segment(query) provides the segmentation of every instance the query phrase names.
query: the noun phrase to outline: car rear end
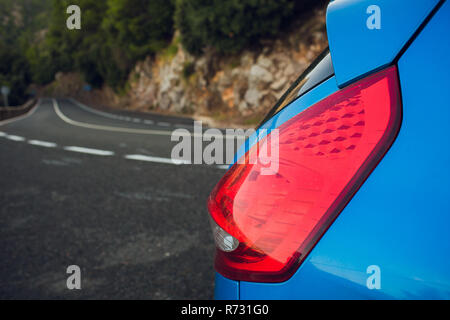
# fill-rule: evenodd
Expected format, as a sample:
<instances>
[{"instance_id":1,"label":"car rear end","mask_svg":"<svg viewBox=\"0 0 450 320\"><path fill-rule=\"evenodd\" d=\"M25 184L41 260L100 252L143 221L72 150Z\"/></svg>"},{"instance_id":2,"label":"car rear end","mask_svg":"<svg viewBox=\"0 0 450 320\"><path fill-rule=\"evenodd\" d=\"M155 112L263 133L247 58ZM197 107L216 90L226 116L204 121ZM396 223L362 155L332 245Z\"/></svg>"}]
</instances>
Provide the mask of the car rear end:
<instances>
[{"instance_id":1,"label":"car rear end","mask_svg":"<svg viewBox=\"0 0 450 320\"><path fill-rule=\"evenodd\" d=\"M291 87L272 110L254 135L250 137L237 153L235 162L212 192L208 204L216 246L216 299L450 299L450 236L447 229L450 224L450 193L447 185L450 177L450 161L449 58L450 3L443 1L351 1L337 0L330 3L327 10L327 28L329 47Z\"/></svg>"}]
</instances>

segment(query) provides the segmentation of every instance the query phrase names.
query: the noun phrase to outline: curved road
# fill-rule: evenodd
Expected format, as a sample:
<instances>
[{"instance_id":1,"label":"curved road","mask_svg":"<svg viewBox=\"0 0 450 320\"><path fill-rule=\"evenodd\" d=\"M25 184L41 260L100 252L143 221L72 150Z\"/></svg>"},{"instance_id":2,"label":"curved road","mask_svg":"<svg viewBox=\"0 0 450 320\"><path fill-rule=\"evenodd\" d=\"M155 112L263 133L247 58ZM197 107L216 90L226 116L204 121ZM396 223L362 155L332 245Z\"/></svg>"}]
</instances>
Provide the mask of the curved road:
<instances>
[{"instance_id":1,"label":"curved road","mask_svg":"<svg viewBox=\"0 0 450 320\"><path fill-rule=\"evenodd\" d=\"M0 164L1 168L0 201L0 298L125 299L212 299L213 289L213 241L210 233L205 205L210 191L225 172L218 166L174 164L169 160L173 142L169 141L172 129L182 127L192 130L192 120L181 118L117 111L105 112L92 109L73 100L42 99L35 108L25 116L0 123ZM66 285L67 275L66 270L69 265L78 265L81 269L81 290L69 290Z\"/></svg>"}]
</instances>

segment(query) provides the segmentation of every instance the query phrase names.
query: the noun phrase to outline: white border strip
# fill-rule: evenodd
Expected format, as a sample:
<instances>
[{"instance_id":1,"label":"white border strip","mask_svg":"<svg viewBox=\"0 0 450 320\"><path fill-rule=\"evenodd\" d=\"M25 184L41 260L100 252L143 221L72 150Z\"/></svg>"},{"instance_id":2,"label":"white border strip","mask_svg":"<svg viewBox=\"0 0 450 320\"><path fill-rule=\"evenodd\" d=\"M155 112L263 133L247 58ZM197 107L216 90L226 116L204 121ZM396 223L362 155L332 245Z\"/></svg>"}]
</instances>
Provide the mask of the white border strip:
<instances>
[{"instance_id":1,"label":"white border strip","mask_svg":"<svg viewBox=\"0 0 450 320\"><path fill-rule=\"evenodd\" d=\"M22 115L8 119L0 121L0 126L14 122L22 120L32 115L36 110L41 103L41 99L38 99L38 100L34 106L26 113Z\"/></svg>"},{"instance_id":2,"label":"white border strip","mask_svg":"<svg viewBox=\"0 0 450 320\"><path fill-rule=\"evenodd\" d=\"M32 145L45 147L49 148L53 148L57 146L57 144L52 142L43 141L39 140L29 140L28 143Z\"/></svg>"},{"instance_id":3,"label":"white border strip","mask_svg":"<svg viewBox=\"0 0 450 320\"><path fill-rule=\"evenodd\" d=\"M9 134L5 136L5 138L10 140L13 141L19 142L27 140L24 137L15 135L9 135Z\"/></svg>"},{"instance_id":4,"label":"white border strip","mask_svg":"<svg viewBox=\"0 0 450 320\"><path fill-rule=\"evenodd\" d=\"M88 148L75 146L66 146L68 147L64 147L64 150L82 153L97 155L104 156L110 156L114 155L114 152L110 151L95 149Z\"/></svg>"},{"instance_id":5,"label":"white border strip","mask_svg":"<svg viewBox=\"0 0 450 320\"><path fill-rule=\"evenodd\" d=\"M140 134L144 134L166 136L172 136L173 131L164 130L142 129L136 129L130 128L101 125L92 124L76 121L69 118L63 114L56 99L52 99L53 101L53 106L56 113L62 120L69 124L76 126L83 127L91 129L109 131L128 133ZM219 139L234 139L242 136L238 135L228 135L222 134L218 135L201 133L201 134L190 132L186 128L186 132L177 131L175 135L177 137L183 136L199 138L209 137L213 137ZM90 109L90 108L79 103L73 99L69 99L74 103L86 110ZM106 116L105 112L94 110L90 110L91 113L100 114ZM127 122L132 120L132 118L126 117ZM107 117L112 117L109 113Z\"/></svg>"},{"instance_id":6,"label":"white border strip","mask_svg":"<svg viewBox=\"0 0 450 320\"><path fill-rule=\"evenodd\" d=\"M191 164L191 162L183 160L170 159L166 158L148 156L144 155L134 154L132 155L126 155L125 158L130 160L134 160L152 162L180 165L183 164Z\"/></svg>"},{"instance_id":7,"label":"white border strip","mask_svg":"<svg viewBox=\"0 0 450 320\"><path fill-rule=\"evenodd\" d=\"M69 118L61 112L58 103L55 99L51 99L53 100L53 106L55 111L58 116L65 122L72 125L91 129L107 131L120 132L125 133L144 134L166 136L172 136L172 131L160 130L138 129L108 126L92 124L76 121ZM180 134L177 133L177 136L195 136L194 133L190 133Z\"/></svg>"}]
</instances>

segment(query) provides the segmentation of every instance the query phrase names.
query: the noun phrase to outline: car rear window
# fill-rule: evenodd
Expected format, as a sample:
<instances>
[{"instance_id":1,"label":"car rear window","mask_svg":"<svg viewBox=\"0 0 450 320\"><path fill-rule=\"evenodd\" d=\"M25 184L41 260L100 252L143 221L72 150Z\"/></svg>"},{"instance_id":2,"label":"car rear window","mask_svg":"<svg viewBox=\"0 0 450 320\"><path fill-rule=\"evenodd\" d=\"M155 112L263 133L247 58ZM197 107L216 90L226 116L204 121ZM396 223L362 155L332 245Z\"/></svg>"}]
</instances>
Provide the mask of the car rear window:
<instances>
[{"instance_id":1,"label":"car rear window","mask_svg":"<svg viewBox=\"0 0 450 320\"><path fill-rule=\"evenodd\" d=\"M264 119L261 125L271 118L301 96L316 86L334 75L334 70L329 49L327 47L315 60L294 82L270 111Z\"/></svg>"}]
</instances>

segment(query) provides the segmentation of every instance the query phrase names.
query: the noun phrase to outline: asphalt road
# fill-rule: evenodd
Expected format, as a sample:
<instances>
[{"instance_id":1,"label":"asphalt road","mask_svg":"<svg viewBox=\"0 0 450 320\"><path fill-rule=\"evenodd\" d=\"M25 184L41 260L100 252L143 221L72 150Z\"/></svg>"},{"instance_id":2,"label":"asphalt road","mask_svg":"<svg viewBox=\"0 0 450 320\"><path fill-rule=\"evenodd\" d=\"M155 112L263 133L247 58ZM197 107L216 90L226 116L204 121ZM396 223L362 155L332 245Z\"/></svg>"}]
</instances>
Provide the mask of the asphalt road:
<instances>
[{"instance_id":1,"label":"asphalt road","mask_svg":"<svg viewBox=\"0 0 450 320\"><path fill-rule=\"evenodd\" d=\"M207 217L206 200L211 190L225 171L216 166L163 163L169 157L174 143L170 141L170 132L177 127L191 128L193 122L188 119L121 112L103 113L68 100L42 99L36 108L26 116L8 123L0 123L0 299L208 299L213 297L213 262L214 246ZM78 265L81 269L81 290L69 290L66 285L68 265Z\"/></svg>"}]
</instances>

